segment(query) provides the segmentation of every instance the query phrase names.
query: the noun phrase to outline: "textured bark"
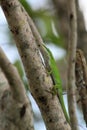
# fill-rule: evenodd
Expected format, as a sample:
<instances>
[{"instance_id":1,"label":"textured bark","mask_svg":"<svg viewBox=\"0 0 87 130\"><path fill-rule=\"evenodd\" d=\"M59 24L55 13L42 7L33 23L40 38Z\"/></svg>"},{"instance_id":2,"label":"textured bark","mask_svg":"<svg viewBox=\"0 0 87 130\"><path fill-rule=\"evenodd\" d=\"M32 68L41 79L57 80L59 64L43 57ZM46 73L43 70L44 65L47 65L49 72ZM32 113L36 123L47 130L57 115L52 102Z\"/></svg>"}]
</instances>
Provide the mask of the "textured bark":
<instances>
[{"instance_id":1,"label":"textured bark","mask_svg":"<svg viewBox=\"0 0 87 130\"><path fill-rule=\"evenodd\" d=\"M76 80L76 84L78 91L78 92L80 96L80 100L82 105L82 109L84 117L85 123L86 121L86 127L87 125L87 66L85 58L83 52L81 50L77 50L76 55L76 62L75 66Z\"/></svg>"},{"instance_id":2,"label":"textured bark","mask_svg":"<svg viewBox=\"0 0 87 130\"><path fill-rule=\"evenodd\" d=\"M68 107L69 111L70 119L72 130L76 130L80 129L78 127L78 123L76 115L76 109L75 98L74 93L75 95L75 57L76 53L77 41L77 18L76 13L75 0L69 0L67 1L68 3L68 11L69 27L69 38L68 42L69 40L69 44L68 47L69 45L68 52L68 86L67 91L68 89L67 93L68 91Z\"/></svg>"},{"instance_id":3,"label":"textured bark","mask_svg":"<svg viewBox=\"0 0 87 130\"><path fill-rule=\"evenodd\" d=\"M30 85L31 92L37 103L38 104L42 114L44 120L47 128L47 130L61 130L59 129L65 130L69 130L71 129L67 122L66 121L58 100L56 95L53 97L51 93L48 93L53 86L50 76L49 77L42 63L41 56L39 52L39 50L36 44L36 42L32 34L31 30L27 21L27 17L25 15L23 11L23 9L19 2L16 0L1 0L1 5L7 19L8 23L10 27L11 32L12 32L21 57L23 62L24 66Z\"/></svg>"},{"instance_id":4,"label":"textured bark","mask_svg":"<svg viewBox=\"0 0 87 130\"><path fill-rule=\"evenodd\" d=\"M0 66L5 74L5 76L3 74L1 70L0 71L0 130L30 130L34 130L33 123L33 114L30 101L29 101L25 91L24 86L18 74L16 69L8 60L4 54L1 48L0 49ZM4 77L6 76L6 78Z\"/></svg>"}]
</instances>

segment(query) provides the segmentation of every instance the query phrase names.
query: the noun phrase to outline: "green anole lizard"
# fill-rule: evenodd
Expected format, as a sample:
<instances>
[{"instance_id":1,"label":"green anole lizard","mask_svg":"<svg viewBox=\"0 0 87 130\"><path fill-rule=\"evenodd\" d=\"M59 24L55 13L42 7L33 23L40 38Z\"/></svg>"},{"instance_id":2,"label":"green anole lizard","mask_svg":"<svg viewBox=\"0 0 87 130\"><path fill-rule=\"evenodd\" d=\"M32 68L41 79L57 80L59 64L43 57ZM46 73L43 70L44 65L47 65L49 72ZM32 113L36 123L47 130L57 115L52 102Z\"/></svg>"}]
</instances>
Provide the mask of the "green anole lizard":
<instances>
[{"instance_id":1,"label":"green anole lizard","mask_svg":"<svg viewBox=\"0 0 87 130\"><path fill-rule=\"evenodd\" d=\"M58 70L56 66L55 59L54 60L53 56L51 52L44 44L41 37L38 32L31 18L29 16L28 18L28 22L30 26L34 36L35 36L37 44L43 57L46 68L52 79L54 85L53 89L54 87L54 94L56 89L56 94L58 95L60 102L61 105L66 119L70 124L70 121L65 107L63 99L62 91L62 87L60 77L58 73L57 74Z\"/></svg>"},{"instance_id":2,"label":"green anole lizard","mask_svg":"<svg viewBox=\"0 0 87 130\"><path fill-rule=\"evenodd\" d=\"M58 97L62 108L63 110L63 112L68 123L70 123L69 117L66 110L63 98L63 94L61 81L57 66L56 65L55 59L54 58L50 50L43 44L42 46L44 50L45 55L44 53L45 57L44 55L45 59L44 60L47 70L51 77L54 85L53 90L52 90L55 95L56 93Z\"/></svg>"}]
</instances>

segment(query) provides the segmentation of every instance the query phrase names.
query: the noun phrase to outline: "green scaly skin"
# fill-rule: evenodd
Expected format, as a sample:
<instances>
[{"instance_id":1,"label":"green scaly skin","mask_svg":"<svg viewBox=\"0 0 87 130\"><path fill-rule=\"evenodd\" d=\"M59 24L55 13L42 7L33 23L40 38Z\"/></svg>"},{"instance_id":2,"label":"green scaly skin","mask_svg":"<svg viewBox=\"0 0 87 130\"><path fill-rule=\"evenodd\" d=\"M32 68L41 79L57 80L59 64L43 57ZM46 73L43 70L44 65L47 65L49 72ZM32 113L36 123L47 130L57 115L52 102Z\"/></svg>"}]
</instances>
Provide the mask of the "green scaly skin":
<instances>
[{"instance_id":1,"label":"green scaly skin","mask_svg":"<svg viewBox=\"0 0 87 130\"><path fill-rule=\"evenodd\" d=\"M63 93L61 81L57 66L56 65L55 59L54 58L50 50L44 45L42 45L44 49L45 49L47 54L49 58L48 60L49 60L46 64L45 62L46 66L46 67L48 71L48 72L51 76L54 86L52 90L53 92L53 94L57 94L58 97L62 108L63 110L63 112L68 123L70 123L70 120L67 112L65 106L63 98Z\"/></svg>"}]
</instances>

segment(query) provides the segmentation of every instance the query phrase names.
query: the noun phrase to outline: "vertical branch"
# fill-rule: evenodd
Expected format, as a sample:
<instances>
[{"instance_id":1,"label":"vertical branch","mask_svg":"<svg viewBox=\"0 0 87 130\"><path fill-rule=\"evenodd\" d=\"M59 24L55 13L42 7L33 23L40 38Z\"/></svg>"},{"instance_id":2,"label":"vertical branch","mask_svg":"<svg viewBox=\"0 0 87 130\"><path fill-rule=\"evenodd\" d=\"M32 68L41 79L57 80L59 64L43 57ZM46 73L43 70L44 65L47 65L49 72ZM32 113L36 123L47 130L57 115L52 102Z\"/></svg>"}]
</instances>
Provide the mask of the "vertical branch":
<instances>
[{"instance_id":1,"label":"vertical branch","mask_svg":"<svg viewBox=\"0 0 87 130\"><path fill-rule=\"evenodd\" d=\"M83 114L85 122L86 122L86 127L87 125L87 66L85 58L83 53L79 48L76 52L76 61L75 68L76 80L76 84L80 98L81 103L82 107Z\"/></svg>"},{"instance_id":2,"label":"vertical branch","mask_svg":"<svg viewBox=\"0 0 87 130\"><path fill-rule=\"evenodd\" d=\"M78 130L78 124L76 114L75 98L74 96L75 94L75 58L76 54L77 38L77 20L76 13L75 0L68 0L68 13L69 17L68 15L69 19L69 37L68 41L69 39L68 52L68 106L70 118L72 130Z\"/></svg>"}]
</instances>

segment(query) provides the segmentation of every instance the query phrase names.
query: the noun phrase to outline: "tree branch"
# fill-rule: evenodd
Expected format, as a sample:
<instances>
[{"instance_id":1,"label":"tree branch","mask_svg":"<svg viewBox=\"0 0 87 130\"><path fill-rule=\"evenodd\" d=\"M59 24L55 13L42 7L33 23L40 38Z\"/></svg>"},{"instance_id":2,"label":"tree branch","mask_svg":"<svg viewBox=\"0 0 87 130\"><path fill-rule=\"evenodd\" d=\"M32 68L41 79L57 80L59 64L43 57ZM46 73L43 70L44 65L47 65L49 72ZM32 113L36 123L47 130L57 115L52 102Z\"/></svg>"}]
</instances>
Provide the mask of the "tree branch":
<instances>
[{"instance_id":1,"label":"tree branch","mask_svg":"<svg viewBox=\"0 0 87 130\"><path fill-rule=\"evenodd\" d=\"M24 86L20 78L16 69L9 61L5 55L1 48L0 49L0 66L2 69L8 81L7 83L4 77L3 79L2 82L3 80L2 89L0 91L4 92L0 94L0 113L4 113L5 114L0 114L0 129L11 130L11 129L14 130L20 129L21 130L25 130L27 129L34 130L33 123L33 114L30 101L29 101L25 91ZM8 127L5 126L8 124ZM0 73L1 75L1 71ZM5 81L5 85L4 83ZM3 75L2 76L3 78Z\"/></svg>"},{"instance_id":2,"label":"tree branch","mask_svg":"<svg viewBox=\"0 0 87 130\"><path fill-rule=\"evenodd\" d=\"M76 115L76 111L75 98L75 58L76 54L77 38L77 20L76 13L75 0L68 0L68 6L69 10L68 8L69 12L68 11L69 15L68 13L69 17L69 44L68 48L69 46L68 51L68 106L70 117L71 124L72 128L72 130L78 130L78 124Z\"/></svg>"},{"instance_id":3,"label":"tree branch","mask_svg":"<svg viewBox=\"0 0 87 130\"><path fill-rule=\"evenodd\" d=\"M77 49L76 54L76 61L75 68L76 82L77 89L79 94L82 107L83 114L85 122L86 122L86 127L87 125L87 67L86 60L83 53L80 49Z\"/></svg>"}]
</instances>

